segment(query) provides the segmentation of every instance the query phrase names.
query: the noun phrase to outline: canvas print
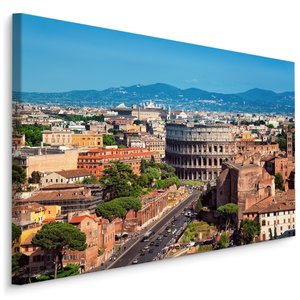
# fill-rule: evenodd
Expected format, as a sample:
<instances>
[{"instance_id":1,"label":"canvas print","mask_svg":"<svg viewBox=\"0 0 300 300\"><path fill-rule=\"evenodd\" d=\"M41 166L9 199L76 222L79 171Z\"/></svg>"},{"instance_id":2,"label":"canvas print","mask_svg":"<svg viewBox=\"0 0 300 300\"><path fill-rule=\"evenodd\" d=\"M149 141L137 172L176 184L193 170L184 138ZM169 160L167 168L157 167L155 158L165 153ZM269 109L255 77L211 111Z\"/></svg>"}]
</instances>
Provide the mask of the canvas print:
<instances>
[{"instance_id":1,"label":"canvas print","mask_svg":"<svg viewBox=\"0 0 300 300\"><path fill-rule=\"evenodd\" d=\"M294 62L280 60L89 26L23 14L15 14L13 18L12 169L12 284L25 284L195 254L217 250L295 236L295 124Z\"/></svg>"}]
</instances>

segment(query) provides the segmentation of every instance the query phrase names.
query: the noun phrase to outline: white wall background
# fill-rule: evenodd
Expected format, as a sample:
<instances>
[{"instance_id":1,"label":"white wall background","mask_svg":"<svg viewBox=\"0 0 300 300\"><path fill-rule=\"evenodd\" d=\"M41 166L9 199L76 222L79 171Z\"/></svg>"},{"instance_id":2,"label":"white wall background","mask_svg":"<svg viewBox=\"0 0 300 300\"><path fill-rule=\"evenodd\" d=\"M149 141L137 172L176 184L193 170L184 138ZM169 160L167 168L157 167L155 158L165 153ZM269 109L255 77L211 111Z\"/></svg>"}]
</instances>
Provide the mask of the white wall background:
<instances>
[{"instance_id":1,"label":"white wall background","mask_svg":"<svg viewBox=\"0 0 300 300\"><path fill-rule=\"evenodd\" d=\"M112 0L108 1L94 0L0 0L0 59L1 139L1 191L5 191L0 199L1 211L1 293L2 299L63 299L116 299L199 299L209 298L232 299L296 299L299 294L299 249L300 241L299 237L194 256L161 262L142 265L50 282L19 287L10 285L10 211L11 207L10 182L10 150L11 52L11 13L25 13L148 35L220 48L288 60L296 62L296 87L299 88L299 61L300 49L299 45L300 11L297 1L267 1L212 0L208 1L196 0L174 1L152 0L143 1L133 0Z\"/></svg>"}]
</instances>

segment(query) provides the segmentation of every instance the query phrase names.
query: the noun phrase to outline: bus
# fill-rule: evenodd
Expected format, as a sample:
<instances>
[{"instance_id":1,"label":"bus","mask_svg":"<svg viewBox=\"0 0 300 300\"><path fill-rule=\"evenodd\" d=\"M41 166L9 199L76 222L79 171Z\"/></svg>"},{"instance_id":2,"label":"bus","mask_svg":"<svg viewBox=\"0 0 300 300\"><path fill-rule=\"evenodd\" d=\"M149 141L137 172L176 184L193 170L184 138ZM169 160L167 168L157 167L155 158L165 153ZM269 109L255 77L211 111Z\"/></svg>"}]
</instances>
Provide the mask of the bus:
<instances>
[{"instance_id":1,"label":"bus","mask_svg":"<svg viewBox=\"0 0 300 300\"><path fill-rule=\"evenodd\" d=\"M148 231L148 233L147 231L143 237L142 241L144 242L148 242L149 241L151 236L154 235L155 232L153 231Z\"/></svg>"}]
</instances>

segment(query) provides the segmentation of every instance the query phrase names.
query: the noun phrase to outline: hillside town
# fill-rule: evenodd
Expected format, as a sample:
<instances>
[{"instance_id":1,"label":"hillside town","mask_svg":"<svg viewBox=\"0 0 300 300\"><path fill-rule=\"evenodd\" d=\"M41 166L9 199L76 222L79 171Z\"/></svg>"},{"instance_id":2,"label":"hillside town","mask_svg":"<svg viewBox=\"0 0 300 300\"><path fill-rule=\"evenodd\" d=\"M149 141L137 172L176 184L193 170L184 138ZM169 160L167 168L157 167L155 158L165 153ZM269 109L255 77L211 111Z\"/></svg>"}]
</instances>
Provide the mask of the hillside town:
<instances>
[{"instance_id":1,"label":"hillside town","mask_svg":"<svg viewBox=\"0 0 300 300\"><path fill-rule=\"evenodd\" d=\"M150 100L142 104L129 107L122 103L116 107L104 108L32 104L13 102L12 171L12 279L14 283L23 284L113 268L172 257L220 249L291 236L295 236L295 119L291 115L259 114L179 110L156 104Z\"/></svg>"}]
</instances>

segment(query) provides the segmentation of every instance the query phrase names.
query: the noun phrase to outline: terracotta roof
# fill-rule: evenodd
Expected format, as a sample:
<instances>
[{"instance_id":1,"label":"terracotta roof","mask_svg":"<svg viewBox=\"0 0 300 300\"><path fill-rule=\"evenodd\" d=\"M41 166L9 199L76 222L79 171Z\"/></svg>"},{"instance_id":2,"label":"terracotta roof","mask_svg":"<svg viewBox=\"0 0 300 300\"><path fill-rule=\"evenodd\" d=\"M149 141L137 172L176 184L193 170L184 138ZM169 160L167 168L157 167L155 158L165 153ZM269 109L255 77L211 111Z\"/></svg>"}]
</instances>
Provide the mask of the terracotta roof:
<instances>
[{"instance_id":1,"label":"terracotta roof","mask_svg":"<svg viewBox=\"0 0 300 300\"><path fill-rule=\"evenodd\" d=\"M82 189L83 190L74 189L74 190L44 191L42 191L26 199L20 200L19 199L18 203L27 202L41 202L45 201L54 200L56 201L59 200L63 201L68 200L72 201L73 200L86 200L96 198L92 196L91 195L90 190Z\"/></svg>"},{"instance_id":2,"label":"terracotta roof","mask_svg":"<svg viewBox=\"0 0 300 300\"><path fill-rule=\"evenodd\" d=\"M70 223L77 224L82 222L85 218L89 218L95 221L97 221L94 219L96 219L95 217L88 215L84 215L82 216L76 216L72 218L69 222Z\"/></svg>"},{"instance_id":3,"label":"terracotta roof","mask_svg":"<svg viewBox=\"0 0 300 300\"><path fill-rule=\"evenodd\" d=\"M53 185L49 185L42 188L41 190L57 190L70 189L74 189L86 186L82 184L51 184Z\"/></svg>"},{"instance_id":4,"label":"terracotta roof","mask_svg":"<svg viewBox=\"0 0 300 300\"><path fill-rule=\"evenodd\" d=\"M121 154L103 155L87 156L80 156L77 158L82 159L102 159L111 158L115 159L120 158L124 158L124 159L128 157L135 156L156 155L155 154L157 153L153 151L148 151L146 152L139 152L135 153Z\"/></svg>"},{"instance_id":5,"label":"terracotta roof","mask_svg":"<svg viewBox=\"0 0 300 300\"><path fill-rule=\"evenodd\" d=\"M271 205L274 199L274 196L270 196L254 204L247 209L243 212L244 214L249 213L257 213L264 209L270 205Z\"/></svg>"},{"instance_id":6,"label":"terracotta roof","mask_svg":"<svg viewBox=\"0 0 300 300\"><path fill-rule=\"evenodd\" d=\"M73 170L65 170L54 172L66 178L82 177L86 176L90 176L91 174L85 169L75 169Z\"/></svg>"},{"instance_id":7,"label":"terracotta roof","mask_svg":"<svg viewBox=\"0 0 300 300\"><path fill-rule=\"evenodd\" d=\"M275 200L278 201L291 201L291 202L295 201L295 191L294 189L290 189L286 191L281 191L277 190L275 196Z\"/></svg>"},{"instance_id":8,"label":"terracotta roof","mask_svg":"<svg viewBox=\"0 0 300 300\"><path fill-rule=\"evenodd\" d=\"M243 214L252 213L263 213L280 211L293 210L295 209L295 202L289 201L276 201L274 197L275 196L271 196L267 198L266 198L255 204L250 207L243 212Z\"/></svg>"},{"instance_id":9,"label":"terracotta roof","mask_svg":"<svg viewBox=\"0 0 300 300\"><path fill-rule=\"evenodd\" d=\"M56 222L56 219L54 218L46 218L46 220L45 218L43 222L48 223L52 222Z\"/></svg>"},{"instance_id":10,"label":"terracotta roof","mask_svg":"<svg viewBox=\"0 0 300 300\"><path fill-rule=\"evenodd\" d=\"M271 204L267 207L266 208L261 210L260 213L272 212L281 211L291 210L295 210L295 204L296 203L287 201L288 202L275 202Z\"/></svg>"},{"instance_id":11,"label":"terracotta roof","mask_svg":"<svg viewBox=\"0 0 300 300\"><path fill-rule=\"evenodd\" d=\"M14 206L12 209L12 212L15 213L19 212L21 210L26 210L30 212L35 212L39 211L46 210L46 208L38 203L34 202L33 203L29 203L21 205Z\"/></svg>"}]
</instances>

